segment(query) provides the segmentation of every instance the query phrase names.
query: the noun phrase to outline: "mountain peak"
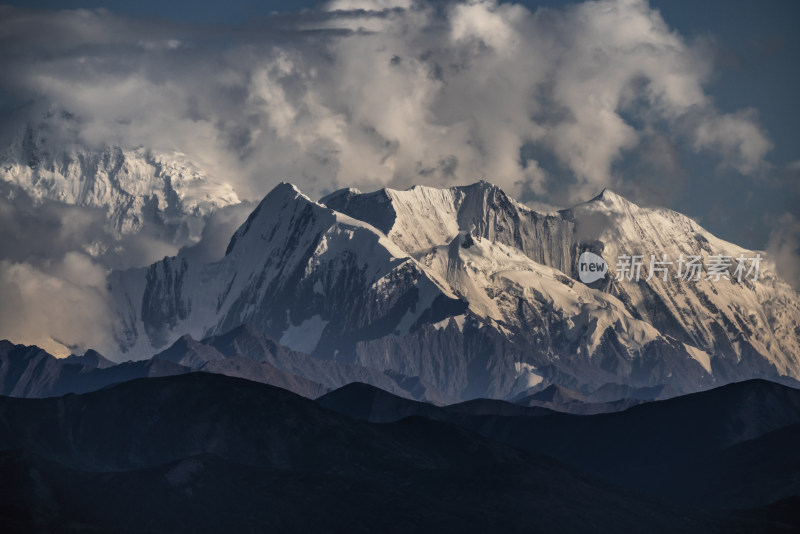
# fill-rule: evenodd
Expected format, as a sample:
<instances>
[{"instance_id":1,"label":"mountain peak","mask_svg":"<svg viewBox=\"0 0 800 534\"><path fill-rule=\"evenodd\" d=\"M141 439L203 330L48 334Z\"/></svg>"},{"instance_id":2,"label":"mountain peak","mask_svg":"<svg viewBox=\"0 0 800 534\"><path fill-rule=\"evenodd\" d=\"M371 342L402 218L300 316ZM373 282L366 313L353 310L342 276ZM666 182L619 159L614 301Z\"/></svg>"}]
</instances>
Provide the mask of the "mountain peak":
<instances>
[{"instance_id":1,"label":"mountain peak","mask_svg":"<svg viewBox=\"0 0 800 534\"><path fill-rule=\"evenodd\" d=\"M81 356L72 354L63 360L66 363L75 363L101 369L113 366L115 363L107 359L101 354L93 349L89 349Z\"/></svg>"},{"instance_id":2,"label":"mountain peak","mask_svg":"<svg viewBox=\"0 0 800 534\"><path fill-rule=\"evenodd\" d=\"M247 322L240 325L228 331L203 340L204 343L211 343L213 337L213 340L225 343L238 338L243 339L254 339L259 341L266 340L264 339L275 342L268 336L267 336L255 326L251 323Z\"/></svg>"},{"instance_id":3,"label":"mountain peak","mask_svg":"<svg viewBox=\"0 0 800 534\"><path fill-rule=\"evenodd\" d=\"M226 249L225 255L230 254L234 249L236 245L249 231L256 221L264 217L274 217L292 207L293 205L296 210L298 202L309 204L316 204L309 197L302 193L298 187L288 182L281 182L276 186L264 197L256 208L249 216L245 222L239 227L232 237ZM257 223L256 226L262 226Z\"/></svg>"},{"instance_id":4,"label":"mountain peak","mask_svg":"<svg viewBox=\"0 0 800 534\"><path fill-rule=\"evenodd\" d=\"M616 201L621 200L626 201L628 200L616 193L608 187L604 187L600 193L591 199L591 201L603 201L601 200L610 201Z\"/></svg>"},{"instance_id":5,"label":"mountain peak","mask_svg":"<svg viewBox=\"0 0 800 534\"><path fill-rule=\"evenodd\" d=\"M77 142L75 118L65 111L54 110L44 114L41 124L26 124L13 134L12 142L0 152L0 180L19 188L37 201L47 199L63 203L104 209L108 215L107 228L117 236L139 232L147 221L164 225L164 229L176 228L196 218L202 218L222 207L241 203L238 194L229 183L218 179L178 151L157 152L143 147L126 147L104 143L95 146Z\"/></svg>"},{"instance_id":6,"label":"mountain peak","mask_svg":"<svg viewBox=\"0 0 800 534\"><path fill-rule=\"evenodd\" d=\"M483 179L463 187L468 188L473 188L487 190L500 190L499 186L498 186L493 183Z\"/></svg>"},{"instance_id":7,"label":"mountain peak","mask_svg":"<svg viewBox=\"0 0 800 534\"><path fill-rule=\"evenodd\" d=\"M606 186L600 193L592 198L588 201L579 204L574 207L587 206L603 206L613 211L625 210L633 206L638 206L621 195L613 191Z\"/></svg>"},{"instance_id":8,"label":"mountain peak","mask_svg":"<svg viewBox=\"0 0 800 534\"><path fill-rule=\"evenodd\" d=\"M281 198L296 199L301 196L307 199L309 198L295 185L289 182L281 182L273 188L267 195L264 200L268 198Z\"/></svg>"},{"instance_id":9,"label":"mountain peak","mask_svg":"<svg viewBox=\"0 0 800 534\"><path fill-rule=\"evenodd\" d=\"M327 206L329 202L334 202L338 199L346 199L354 197L363 194L360 190L356 188L349 187L345 188L339 189L320 198L319 203Z\"/></svg>"}]
</instances>

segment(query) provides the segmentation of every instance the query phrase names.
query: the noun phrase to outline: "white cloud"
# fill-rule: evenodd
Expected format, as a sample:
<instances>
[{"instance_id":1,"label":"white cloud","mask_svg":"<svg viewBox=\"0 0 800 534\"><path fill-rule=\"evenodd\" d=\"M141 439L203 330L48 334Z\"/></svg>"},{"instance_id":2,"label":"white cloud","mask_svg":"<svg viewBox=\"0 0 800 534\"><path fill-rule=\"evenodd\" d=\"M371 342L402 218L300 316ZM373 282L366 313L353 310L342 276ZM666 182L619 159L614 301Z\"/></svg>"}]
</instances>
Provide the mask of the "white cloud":
<instances>
[{"instance_id":1,"label":"white cloud","mask_svg":"<svg viewBox=\"0 0 800 534\"><path fill-rule=\"evenodd\" d=\"M105 271L88 258L77 253L70 253L61 259L53 262L46 268L40 268L28 263L19 263L0 260L0 295L4 295L0 310L0 339L10 339L17 343L34 344L58 356L65 356L74 351L81 352L92 347L110 346L111 323L105 284Z\"/></svg>"},{"instance_id":2,"label":"white cloud","mask_svg":"<svg viewBox=\"0 0 800 534\"><path fill-rule=\"evenodd\" d=\"M748 109L734 114L720 115L714 115L704 118L695 130L694 147L699 150L713 149L723 154L723 163L735 168L744 174L752 174L765 166L764 157L773 147L764 130L758 125L756 110Z\"/></svg>"},{"instance_id":3,"label":"white cloud","mask_svg":"<svg viewBox=\"0 0 800 534\"><path fill-rule=\"evenodd\" d=\"M639 144L644 126L681 137L694 149L715 154L721 162L747 174L757 172L772 144L750 110L725 114L716 109L703 88L711 72L711 55L705 47L692 45L666 25L659 13L642 0L606 0L532 12L522 6L477 0L435 6L421 2L346 0L328 3L324 9L275 20L282 30L273 40L271 28L234 32L222 45L216 32L164 23L147 26L102 10L50 13L8 9L0 24L0 35L13 36L15 53L5 60L6 88L40 97L40 103L68 109L83 121L77 141L87 144L110 143L184 152L213 174L225 175L245 198L258 199L280 180L293 180L313 196L333 187L463 183L487 177L512 191L546 192L547 177L563 176L540 161L520 162L520 148L530 143L561 162L574 184L571 195L577 199L615 182L614 163ZM45 26L55 38L31 30Z\"/></svg>"},{"instance_id":4,"label":"white cloud","mask_svg":"<svg viewBox=\"0 0 800 534\"><path fill-rule=\"evenodd\" d=\"M173 255L179 251L166 229L147 221L138 234L117 236L105 225L106 215L103 209L68 205L48 200L37 202L17 187L0 182L0 339L8 339L16 343L35 344L60 356L90 348L105 349L114 346L110 336L110 310L107 299L106 278L109 269L149 264L167 255ZM210 230L204 230L201 241L190 250L192 254L203 259L218 259L227 243L218 233L224 227L229 239L234 227L246 217L245 206L231 206L211 215L216 224Z\"/></svg>"},{"instance_id":5,"label":"white cloud","mask_svg":"<svg viewBox=\"0 0 800 534\"><path fill-rule=\"evenodd\" d=\"M378 11L387 9L402 8L410 8L413 4L413 0L335 0L326 4L325 9L329 11L335 11L340 10L344 11L351 10L355 10Z\"/></svg>"}]
</instances>

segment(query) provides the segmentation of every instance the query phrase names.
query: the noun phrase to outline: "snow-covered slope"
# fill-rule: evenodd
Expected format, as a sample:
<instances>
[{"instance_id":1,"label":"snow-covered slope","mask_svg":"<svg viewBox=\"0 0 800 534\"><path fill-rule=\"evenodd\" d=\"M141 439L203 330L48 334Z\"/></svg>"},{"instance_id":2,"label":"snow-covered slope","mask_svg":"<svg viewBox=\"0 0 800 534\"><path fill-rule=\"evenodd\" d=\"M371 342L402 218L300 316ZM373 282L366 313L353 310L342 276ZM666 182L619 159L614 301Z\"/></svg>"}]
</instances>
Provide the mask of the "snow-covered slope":
<instances>
[{"instance_id":1,"label":"snow-covered slope","mask_svg":"<svg viewBox=\"0 0 800 534\"><path fill-rule=\"evenodd\" d=\"M321 353L335 359L339 351L350 351L357 341L391 335L403 335L422 318L442 319L448 312L466 307L380 232L367 223L356 220L311 201L290 184L280 184L266 197L232 238L225 257L214 264L197 265L182 257L166 258L148 268L113 273L109 282L123 321L116 334L123 352L129 357L141 358L171 343L180 335L188 333L197 338L223 332L248 322L292 349Z\"/></svg>"},{"instance_id":2,"label":"snow-covered slope","mask_svg":"<svg viewBox=\"0 0 800 534\"><path fill-rule=\"evenodd\" d=\"M47 199L75 205L103 208L107 213L109 230L119 235L137 232L148 219L167 225L190 224L220 207L240 203L236 193L229 184L211 178L180 153L154 153L143 148L131 150L114 147L92 150L76 145L64 145L50 140L50 125L46 121L36 127L24 127L0 155L0 179L20 187L35 199ZM187 229L189 233L198 234L202 226L199 222L199 227Z\"/></svg>"},{"instance_id":3,"label":"snow-covered slope","mask_svg":"<svg viewBox=\"0 0 800 534\"><path fill-rule=\"evenodd\" d=\"M364 195L353 189L341 190L325 197L320 202L335 210L348 214L355 218L369 222L382 231L403 250L414 257L424 254L434 247L449 243L460 231L467 231L495 242L515 247L535 261L566 271L572 265L573 222L564 216L541 214L508 197L502 190L490 183L483 181L467 186L444 189L422 186L416 186L405 191L385 189Z\"/></svg>"},{"instance_id":4,"label":"snow-covered slope","mask_svg":"<svg viewBox=\"0 0 800 534\"><path fill-rule=\"evenodd\" d=\"M496 245L506 244L538 263L558 269L578 283L577 258L584 250L594 251L606 260L611 271L605 283L591 285L618 298L630 316L650 324L671 343L678 342L710 373L715 368L720 380L740 378L749 374L777 372L795 377L800 369L800 300L796 291L775 275L774 267L763 252L758 281L707 280L704 273L699 281L675 280L679 255L724 256L752 258L758 254L718 239L689 218L671 210L642 208L607 189L590 201L554 215L539 214L510 198L495 186L484 182L445 190L418 186L407 191L384 190L364 195L349 189L334 193L322 200L328 205L367 221L383 215L386 234L408 253L420 257L446 245L459 232L470 231ZM639 281L614 276L619 255L644 255L645 268ZM659 275L646 280L651 253L660 261L665 256L674 262L666 282ZM459 276L479 272L484 278L495 272L491 265L478 268L447 268ZM472 309L485 300L484 291L471 291ZM492 301L483 305L486 317L498 317ZM514 322L514 311L503 319L510 324ZM590 317L597 318L597 312L589 312ZM510 295L504 290L504 300Z\"/></svg>"},{"instance_id":5,"label":"snow-covered slope","mask_svg":"<svg viewBox=\"0 0 800 534\"><path fill-rule=\"evenodd\" d=\"M599 233L598 240L602 245L602 255L613 271L620 255L642 255L645 266L643 273L650 268L650 256L674 263L663 266L669 270L665 281L661 272L647 280L645 275L638 281L616 276L605 289L624 301L632 314L649 322L664 333L708 354L719 373L737 376L736 367L763 368L765 362L776 367L779 373L797 376L800 369L800 299L797 292L775 274L774 266L764 252L747 250L717 238L689 218L671 210L642 208L606 189L591 201L573 208L572 213L578 220L602 213L612 222ZM705 264L708 257L719 255L730 257L733 264L730 270L734 271L739 257L753 258L762 255L757 281L745 272L740 283L735 276L708 279L708 273L704 272L697 281L676 279L680 258L701 255ZM748 270L752 265L749 260L743 263Z\"/></svg>"},{"instance_id":6,"label":"snow-covered slope","mask_svg":"<svg viewBox=\"0 0 800 534\"><path fill-rule=\"evenodd\" d=\"M761 376L800 376L797 341L800 330L799 295L775 276L767 261L762 266L761 278L754 282L698 282L615 279L617 254L754 254L717 239L689 219L671 211L640 208L608 191L589 202L555 214L540 214L509 198L495 186L482 182L444 190L419 186L406 191L383 190L365 195L351 189L337 192L315 203L287 183L279 186L269 194L231 239L225 258L213 264L196 264L184 257L168 258L147 268L113 273L110 285L120 317L117 339L126 357L146 357L186 333L201 338L248 322L291 348L318 357L416 376L446 393L463 398L483 396L506 397L553 383L588 392L611 382L639 387L667 384L679 391L691 391L729 381ZM578 282L576 260L587 249L603 256L612 269L606 280L588 285Z\"/></svg>"},{"instance_id":7,"label":"snow-covered slope","mask_svg":"<svg viewBox=\"0 0 800 534\"><path fill-rule=\"evenodd\" d=\"M596 350L606 329L616 327L622 342L628 347L638 349L648 343L663 338L656 329L646 322L633 318L616 297L574 282L555 269L538 264L514 248L463 232L447 246L438 247L420 261L444 277L450 288L468 302L470 311L478 316L497 322L499 328L519 333L524 327L524 314L520 314L520 303L533 307L540 317L546 314L556 317L559 322L567 320L571 327L564 332L566 341L582 337L583 343L576 346L576 353L580 355L582 351L591 354Z\"/></svg>"}]
</instances>

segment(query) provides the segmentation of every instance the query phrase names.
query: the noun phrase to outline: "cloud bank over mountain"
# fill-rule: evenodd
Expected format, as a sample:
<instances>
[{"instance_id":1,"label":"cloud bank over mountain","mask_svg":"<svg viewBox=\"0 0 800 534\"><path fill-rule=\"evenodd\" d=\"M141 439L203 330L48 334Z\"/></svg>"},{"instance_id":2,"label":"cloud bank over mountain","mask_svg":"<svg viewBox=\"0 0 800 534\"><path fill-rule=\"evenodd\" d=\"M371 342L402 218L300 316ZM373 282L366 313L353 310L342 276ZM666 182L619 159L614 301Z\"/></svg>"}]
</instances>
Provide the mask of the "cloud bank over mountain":
<instances>
[{"instance_id":1,"label":"cloud bank over mountain","mask_svg":"<svg viewBox=\"0 0 800 534\"><path fill-rule=\"evenodd\" d=\"M3 90L36 108L68 110L78 123L64 132L71 142L182 151L203 168L226 177L245 198L258 198L282 179L289 179L314 194L342 186L403 187L418 183L445 186L488 178L515 194L530 191L544 195L567 182L568 200L580 199L620 180L614 166L624 155L662 136L696 151L712 154L721 164L752 175L762 169L772 144L753 110L719 111L704 89L711 79L713 53L705 40L690 41L673 31L645 1L607 0L533 12L520 5L484 1L435 4L420 2L333 2L316 10L275 16L231 29L127 18L103 10L50 12L6 8L0 23L5 49Z\"/></svg>"}]
</instances>

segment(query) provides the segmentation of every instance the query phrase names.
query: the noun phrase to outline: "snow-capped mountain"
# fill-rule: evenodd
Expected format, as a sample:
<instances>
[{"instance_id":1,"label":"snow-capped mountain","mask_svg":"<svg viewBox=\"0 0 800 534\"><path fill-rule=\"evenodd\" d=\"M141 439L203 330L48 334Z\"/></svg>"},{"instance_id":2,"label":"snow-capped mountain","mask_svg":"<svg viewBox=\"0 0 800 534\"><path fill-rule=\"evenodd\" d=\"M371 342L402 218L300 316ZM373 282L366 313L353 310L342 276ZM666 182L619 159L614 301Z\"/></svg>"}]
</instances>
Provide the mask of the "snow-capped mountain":
<instances>
[{"instance_id":1,"label":"snow-capped mountain","mask_svg":"<svg viewBox=\"0 0 800 534\"><path fill-rule=\"evenodd\" d=\"M698 254L755 255L716 238L685 217L671 211L640 208L609 191L586 203L555 214L540 214L511 199L495 186L482 182L470 186L442 189L418 186L406 191L382 190L367 195L348 188L314 202L288 183L272 190L233 237L222 261L201 265L179 255L145 268L112 273L110 284L119 316L116 338L125 357L142 358L161 350L186 332L199 339L248 323L293 349L315 356L418 377L450 395L461 397L509 397L551 383L591 392L609 382L637 387L667 384L679 391L690 391L733 380L761 376L800 376L797 341L800 322L800 298L764 261L758 281L627 280L613 275L619 254ZM587 249L604 257L612 270L605 280L587 285L577 279L577 257Z\"/></svg>"},{"instance_id":2,"label":"snow-capped mountain","mask_svg":"<svg viewBox=\"0 0 800 534\"><path fill-rule=\"evenodd\" d=\"M117 235L136 233L148 219L169 226L189 225L185 231L191 235L197 235L203 227L199 220L219 207L240 203L237 194L229 184L211 178L179 152L157 153L142 148L128 149L112 146L96 149L88 149L80 145L51 139L59 136L58 127L45 117L39 124L23 127L0 155L0 180L19 186L34 199L45 199L76 205L103 208L108 216L108 229Z\"/></svg>"},{"instance_id":3,"label":"snow-capped mountain","mask_svg":"<svg viewBox=\"0 0 800 534\"><path fill-rule=\"evenodd\" d=\"M322 200L330 207L379 225L395 243L440 272L446 271L461 277L468 273L505 279L499 254L480 254L490 260L477 269L451 269L430 259L442 256L432 251L444 245L448 239L431 239L431 226L445 228L449 236L468 229L496 248L505 245L533 260L534 265L509 269L517 278L543 264L559 270L584 291L587 287L578 281L577 257L587 249L603 256L612 271L605 283L591 284L623 305L629 316L643 321L633 323L645 345L659 337L681 344L710 373L713 365L719 379L742 377L742 372L770 373L773 365L779 373L796 376L800 365L800 302L797 292L776 276L767 256L761 263L758 280L707 280L705 273L695 282L675 279L679 257L695 255L753 258L758 254L718 239L689 218L671 210L642 208L607 189L590 201L553 215L542 215L511 199L492 184L483 183L446 190L416 187L406 191L383 190L365 195L351 190L340 191ZM638 255L674 260L665 282L660 275L632 280L612 275L620 255ZM569 314L577 328L594 333L588 347L575 346L576 354L596 352L598 337L625 315L599 313L587 308L583 298L561 301L578 303L583 316ZM493 301L500 302L509 297L508 289L496 280L491 284L481 284L480 298L492 286L502 291ZM554 285L541 293L558 308L558 290ZM507 325L523 315L512 305L511 314L504 318ZM447 221L440 223L441 213L448 213ZM519 285L523 288L536 287L529 282ZM386 206L383 213L373 207ZM621 329L630 334L627 324ZM620 333L619 324L613 330Z\"/></svg>"},{"instance_id":4,"label":"snow-capped mountain","mask_svg":"<svg viewBox=\"0 0 800 534\"><path fill-rule=\"evenodd\" d=\"M121 347L131 355L141 357L175 340L174 333L179 331L197 337L224 332L244 323L250 323L293 349L308 353L325 351L334 356L343 349L352 352L352 344L359 338L369 339L392 335L404 335L419 321L427 318L433 305L439 310L430 317L440 322L452 311L461 311L467 306L437 281L382 233L367 223L349 217L310 200L291 184L281 184L268 195L233 236L223 260L209 265L195 265L182 256L167 258L147 268L112 273L110 284L120 306L124 328L117 333Z\"/></svg>"},{"instance_id":5,"label":"snow-capped mountain","mask_svg":"<svg viewBox=\"0 0 800 534\"><path fill-rule=\"evenodd\" d=\"M602 245L604 257L611 263L624 254L641 254L647 264L652 253L659 261L664 257L673 262L666 277L660 273L648 280L629 280L625 277L615 277L605 290L619 298L634 315L639 316L662 332L683 342L691 351L706 361L706 356L697 353L698 349L705 352L720 374L731 373L730 380L741 375L730 366L749 368L754 372L768 372L764 362L775 366L779 373L795 376L800 368L800 299L797 292L775 274L774 266L764 252L747 250L715 237L689 218L671 210L641 208L607 189L600 196L571 210L575 217L592 219L601 214L615 221L599 233L598 240ZM710 273L703 273L698 280L689 282L675 278L681 256L687 258L694 255L702 255L704 259L720 255L731 259L730 279L709 277ZM748 271L752 266L751 257L763 256L756 281L753 274L738 279L734 275L738 257L745 258L744 265Z\"/></svg>"}]
</instances>

